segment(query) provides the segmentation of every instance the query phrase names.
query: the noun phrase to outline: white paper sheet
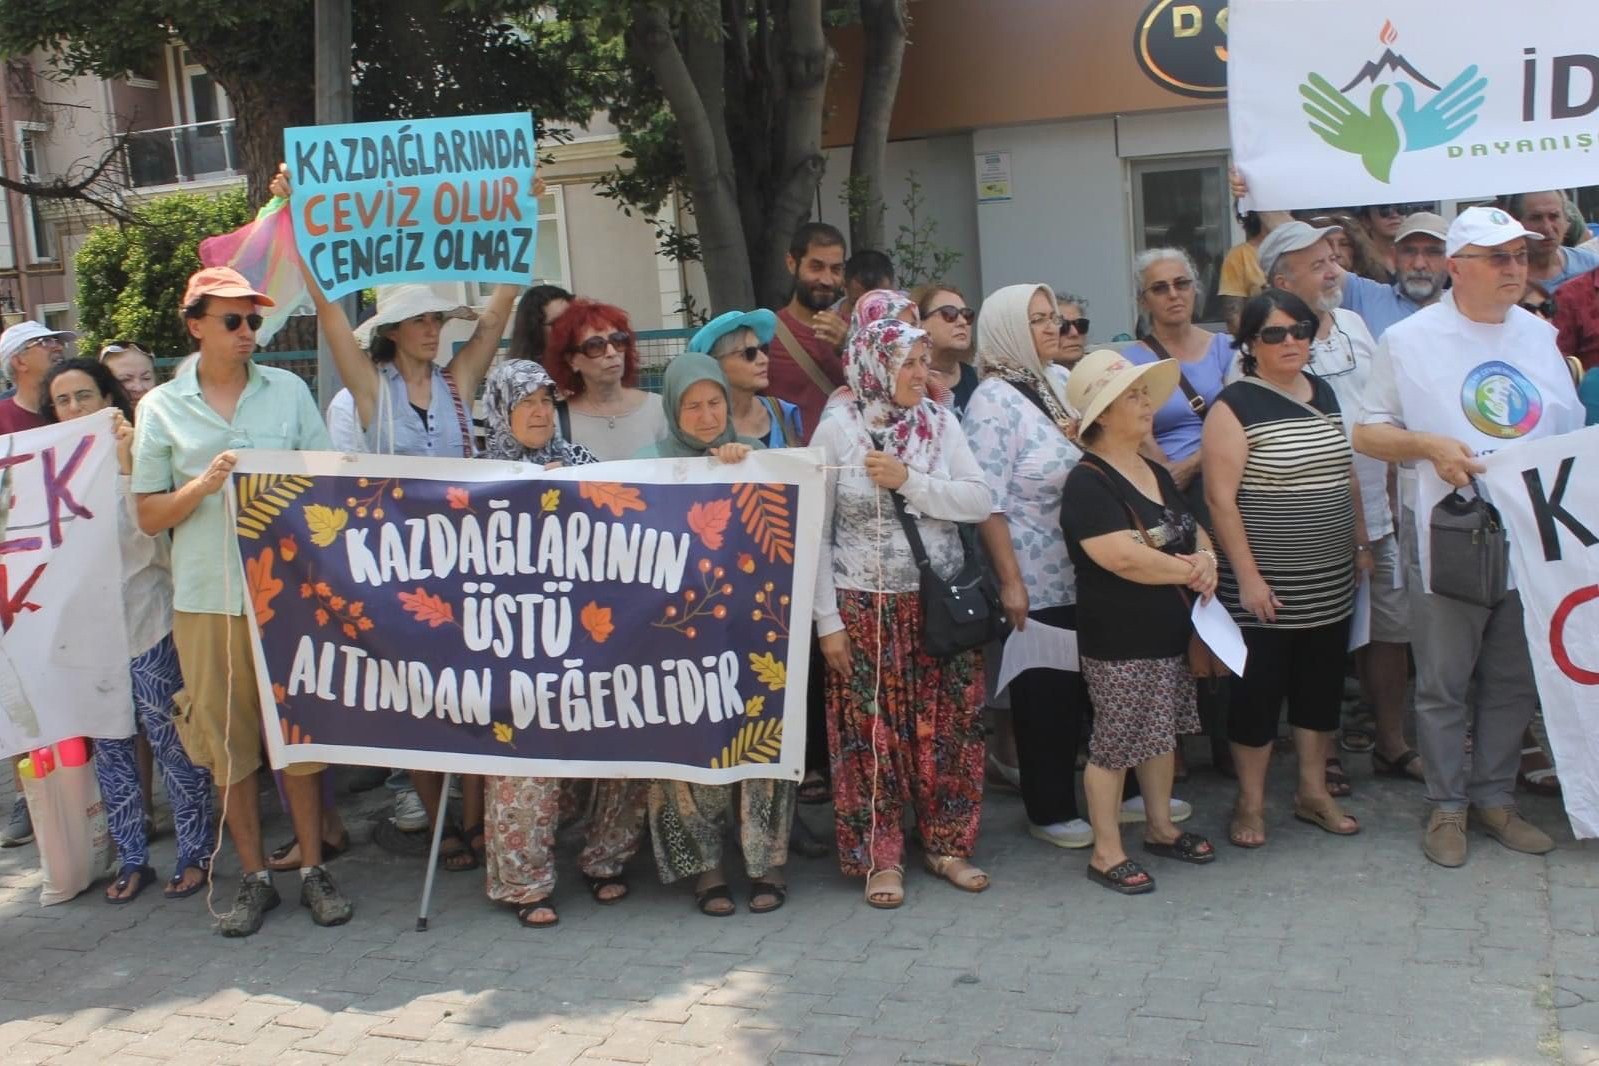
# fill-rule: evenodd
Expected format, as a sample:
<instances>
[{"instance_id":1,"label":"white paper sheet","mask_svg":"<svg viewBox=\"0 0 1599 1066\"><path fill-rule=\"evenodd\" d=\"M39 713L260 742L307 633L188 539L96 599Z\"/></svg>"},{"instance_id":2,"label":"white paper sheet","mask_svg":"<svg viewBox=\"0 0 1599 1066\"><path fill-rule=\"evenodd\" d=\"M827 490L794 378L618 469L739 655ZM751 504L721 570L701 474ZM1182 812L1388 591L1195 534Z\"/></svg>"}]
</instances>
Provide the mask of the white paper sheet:
<instances>
[{"instance_id":1,"label":"white paper sheet","mask_svg":"<svg viewBox=\"0 0 1599 1066\"><path fill-rule=\"evenodd\" d=\"M1236 677L1243 674L1247 658L1247 649L1240 629L1220 600L1213 596L1208 602L1196 601L1191 613L1196 632L1204 642L1227 666Z\"/></svg>"},{"instance_id":2,"label":"white paper sheet","mask_svg":"<svg viewBox=\"0 0 1599 1066\"><path fill-rule=\"evenodd\" d=\"M1020 673L1033 668L1073 671L1080 669L1076 631L1046 625L1035 620L1028 620L1024 629L1012 631L1005 642L996 689L1001 691Z\"/></svg>"},{"instance_id":3,"label":"white paper sheet","mask_svg":"<svg viewBox=\"0 0 1599 1066\"><path fill-rule=\"evenodd\" d=\"M1361 575L1356 587L1348 647L1348 651L1353 651L1369 643L1371 639L1371 580L1369 575Z\"/></svg>"}]
</instances>

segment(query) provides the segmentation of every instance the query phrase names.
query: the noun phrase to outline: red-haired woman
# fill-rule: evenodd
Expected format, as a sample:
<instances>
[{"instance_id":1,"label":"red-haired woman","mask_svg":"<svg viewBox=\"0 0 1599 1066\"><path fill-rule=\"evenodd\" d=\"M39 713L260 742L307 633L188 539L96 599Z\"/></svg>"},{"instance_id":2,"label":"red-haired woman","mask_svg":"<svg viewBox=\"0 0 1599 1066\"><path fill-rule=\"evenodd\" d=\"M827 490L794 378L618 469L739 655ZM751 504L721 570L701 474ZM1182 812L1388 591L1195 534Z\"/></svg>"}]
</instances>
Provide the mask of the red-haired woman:
<instances>
[{"instance_id":1,"label":"red-haired woman","mask_svg":"<svg viewBox=\"0 0 1599 1066\"><path fill-rule=\"evenodd\" d=\"M635 340L626 313L618 307L579 297L554 321L545 355L546 368L566 398L562 432L566 439L587 448L602 461L628 459L666 435L667 427L659 399L636 387L639 359Z\"/></svg>"}]
</instances>

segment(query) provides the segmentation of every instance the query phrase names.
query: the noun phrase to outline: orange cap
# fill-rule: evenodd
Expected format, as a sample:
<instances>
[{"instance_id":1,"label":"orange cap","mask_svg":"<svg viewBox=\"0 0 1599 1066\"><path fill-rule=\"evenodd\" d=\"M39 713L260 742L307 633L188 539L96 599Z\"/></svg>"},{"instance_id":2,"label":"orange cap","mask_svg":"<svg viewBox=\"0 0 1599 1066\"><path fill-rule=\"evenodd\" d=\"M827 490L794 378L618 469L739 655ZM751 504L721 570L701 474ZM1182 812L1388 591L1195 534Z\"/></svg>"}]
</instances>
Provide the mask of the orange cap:
<instances>
[{"instance_id":1,"label":"orange cap","mask_svg":"<svg viewBox=\"0 0 1599 1066\"><path fill-rule=\"evenodd\" d=\"M202 297L213 296L224 298L251 298L259 306L270 307L275 305L275 301L252 287L242 274L230 267L213 267L203 269L190 276L179 311L189 308Z\"/></svg>"}]
</instances>

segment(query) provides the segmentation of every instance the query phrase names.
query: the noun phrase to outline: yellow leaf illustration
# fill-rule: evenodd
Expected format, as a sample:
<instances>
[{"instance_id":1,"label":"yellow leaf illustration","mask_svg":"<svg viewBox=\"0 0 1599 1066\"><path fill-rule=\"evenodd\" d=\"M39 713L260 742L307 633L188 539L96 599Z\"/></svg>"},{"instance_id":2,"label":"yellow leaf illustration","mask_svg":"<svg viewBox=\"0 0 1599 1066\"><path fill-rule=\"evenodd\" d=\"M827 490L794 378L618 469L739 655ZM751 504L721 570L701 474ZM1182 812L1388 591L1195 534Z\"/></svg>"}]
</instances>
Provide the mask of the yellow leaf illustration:
<instances>
[{"instance_id":1,"label":"yellow leaf illustration","mask_svg":"<svg viewBox=\"0 0 1599 1066\"><path fill-rule=\"evenodd\" d=\"M332 508L322 505L304 505L303 510L308 529L313 544L319 547L327 547L333 544L347 523L348 513L342 508Z\"/></svg>"},{"instance_id":2,"label":"yellow leaf illustration","mask_svg":"<svg viewBox=\"0 0 1599 1066\"><path fill-rule=\"evenodd\" d=\"M749 653L750 666L758 679L773 691L783 690L786 683L786 664L776 660L772 653Z\"/></svg>"},{"instance_id":3,"label":"yellow leaf illustration","mask_svg":"<svg viewBox=\"0 0 1599 1066\"><path fill-rule=\"evenodd\" d=\"M510 724L502 722L497 722L493 724L493 731L496 740L502 743L510 743L513 735L513 728Z\"/></svg>"},{"instance_id":4,"label":"yellow leaf illustration","mask_svg":"<svg viewBox=\"0 0 1599 1066\"><path fill-rule=\"evenodd\" d=\"M750 697L746 702L745 707L745 714L749 717L759 717L764 710L765 698L764 694Z\"/></svg>"},{"instance_id":5,"label":"yellow leaf illustration","mask_svg":"<svg viewBox=\"0 0 1599 1066\"><path fill-rule=\"evenodd\" d=\"M768 764L780 758L782 742L783 722L779 716L759 721L752 721L745 724L735 736L731 744L724 747L720 756L711 760L711 769L725 769L746 763Z\"/></svg>"},{"instance_id":6,"label":"yellow leaf illustration","mask_svg":"<svg viewBox=\"0 0 1599 1066\"><path fill-rule=\"evenodd\" d=\"M541 504L541 511L545 513L551 513L558 509L560 501L560 490L556 489L550 489L543 493L540 498Z\"/></svg>"}]
</instances>

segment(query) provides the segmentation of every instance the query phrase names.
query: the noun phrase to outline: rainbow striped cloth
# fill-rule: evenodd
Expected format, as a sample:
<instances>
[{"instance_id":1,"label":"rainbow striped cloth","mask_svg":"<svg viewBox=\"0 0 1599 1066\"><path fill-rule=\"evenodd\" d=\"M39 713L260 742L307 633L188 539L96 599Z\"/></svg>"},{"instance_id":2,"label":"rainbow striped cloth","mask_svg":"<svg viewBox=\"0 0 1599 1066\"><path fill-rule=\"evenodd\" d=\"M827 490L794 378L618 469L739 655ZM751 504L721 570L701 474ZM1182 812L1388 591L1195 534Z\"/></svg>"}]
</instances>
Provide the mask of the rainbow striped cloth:
<instances>
[{"instance_id":1,"label":"rainbow striped cloth","mask_svg":"<svg viewBox=\"0 0 1599 1066\"><path fill-rule=\"evenodd\" d=\"M238 271L257 289L273 299L276 306L264 309L264 321L257 333L257 344L266 346L291 316L313 314L315 310L299 266L288 201L282 198L274 198L262 207L253 221L232 232L206 238L199 243L199 258L205 267L228 266Z\"/></svg>"}]
</instances>

